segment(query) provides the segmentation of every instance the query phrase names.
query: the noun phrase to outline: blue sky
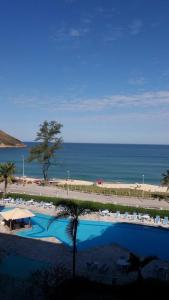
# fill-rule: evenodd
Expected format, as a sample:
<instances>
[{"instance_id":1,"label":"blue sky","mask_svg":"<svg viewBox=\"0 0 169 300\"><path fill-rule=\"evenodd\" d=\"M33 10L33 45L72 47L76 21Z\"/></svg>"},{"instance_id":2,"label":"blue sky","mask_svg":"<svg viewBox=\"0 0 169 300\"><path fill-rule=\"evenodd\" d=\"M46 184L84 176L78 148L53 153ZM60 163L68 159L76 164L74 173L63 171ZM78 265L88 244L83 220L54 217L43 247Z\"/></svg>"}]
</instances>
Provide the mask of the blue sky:
<instances>
[{"instance_id":1,"label":"blue sky","mask_svg":"<svg viewBox=\"0 0 169 300\"><path fill-rule=\"evenodd\" d=\"M169 17L169 0L163 0L59 0L0 0L0 99L1 107L0 128L23 140L33 140L40 124L45 120L56 120L64 125L62 135L66 142L138 143L169 144Z\"/></svg>"}]
</instances>

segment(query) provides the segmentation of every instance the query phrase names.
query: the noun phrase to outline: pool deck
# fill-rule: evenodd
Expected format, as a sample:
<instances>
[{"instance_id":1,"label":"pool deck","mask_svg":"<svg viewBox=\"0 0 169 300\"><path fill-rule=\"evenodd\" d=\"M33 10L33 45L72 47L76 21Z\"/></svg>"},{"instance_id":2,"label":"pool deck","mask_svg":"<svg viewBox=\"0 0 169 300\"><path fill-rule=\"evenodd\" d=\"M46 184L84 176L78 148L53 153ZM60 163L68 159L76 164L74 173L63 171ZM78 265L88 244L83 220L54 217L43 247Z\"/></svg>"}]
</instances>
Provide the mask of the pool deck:
<instances>
[{"instance_id":1,"label":"pool deck","mask_svg":"<svg viewBox=\"0 0 169 300\"><path fill-rule=\"evenodd\" d=\"M47 262L55 266L64 265L70 272L72 268L72 254L71 249L53 237L34 239L29 238L29 239L17 236L15 231L9 231L4 225L0 224L0 252L3 256L13 254L18 255L37 260ZM117 261L122 257L127 260L129 255L129 251L115 244L113 244L106 246L101 246L82 251L78 251L77 256L77 273L80 275L86 276L92 280L102 281L110 284L114 280L120 284L131 281L136 278L137 274L136 272L127 275L122 267L118 266ZM159 227L159 225L151 222L153 221L141 221L127 220L122 217L118 218L110 216L100 216L97 212L81 217L81 219L114 222L125 222ZM169 261L163 261L159 260L151 264L151 268L145 270L145 277L154 274L155 270L162 267L169 269ZM50 215L55 215L57 210L51 209L37 208L30 204L29 209L42 213ZM7 207L12 207L14 206L8 203ZM169 226L162 226L169 229Z\"/></svg>"},{"instance_id":2,"label":"pool deck","mask_svg":"<svg viewBox=\"0 0 169 300\"><path fill-rule=\"evenodd\" d=\"M83 216L80 216L80 219L89 220L101 221L110 222L123 222L132 224L136 224L156 227L165 229L169 229L169 224L165 225L161 224L163 223L158 224L154 222L153 218L151 218L148 220L137 220L139 219L134 220L133 218L124 218L124 216L117 217L110 215L112 216L107 215L103 216L98 213L100 212L96 212L88 214L87 214ZM19 204L17 207L23 208L26 208L34 212L45 214L52 216L55 216L57 213L57 209L53 208L49 208L37 207L34 205L24 206L26 205ZM16 206L16 204L7 203L6 202L5 207L11 207L11 208ZM2 200L0 200L0 205L2 205L3 207L4 204ZM137 207L136 210L137 212Z\"/></svg>"},{"instance_id":3,"label":"pool deck","mask_svg":"<svg viewBox=\"0 0 169 300\"><path fill-rule=\"evenodd\" d=\"M0 237L1 251L7 251L8 255L17 255L25 257L29 259L33 259L49 263L53 266L64 266L67 270L71 272L72 268L72 253L71 249L67 247L60 243L54 243L46 239L28 239L17 236L13 234L4 234L0 233ZM82 276L86 276L92 280L97 280L109 283L111 283L113 276L119 277L121 271L118 267L116 263L118 259L122 256L127 259L128 255L128 251L122 248L117 245L110 245L108 246L97 247L89 250L83 251L78 251L77 256L77 265L76 269L78 274ZM106 270L106 274L100 271L104 266L108 267L108 270Z\"/></svg>"}]
</instances>

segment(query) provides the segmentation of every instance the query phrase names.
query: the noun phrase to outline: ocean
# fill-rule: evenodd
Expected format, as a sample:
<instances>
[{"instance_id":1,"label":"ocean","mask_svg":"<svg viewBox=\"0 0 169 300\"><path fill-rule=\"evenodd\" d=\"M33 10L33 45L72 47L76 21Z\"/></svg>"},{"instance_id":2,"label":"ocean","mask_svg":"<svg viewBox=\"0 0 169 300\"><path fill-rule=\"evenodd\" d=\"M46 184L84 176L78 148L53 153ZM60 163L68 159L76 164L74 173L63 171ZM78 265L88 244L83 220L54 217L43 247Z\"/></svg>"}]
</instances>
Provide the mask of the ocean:
<instances>
[{"instance_id":1,"label":"ocean","mask_svg":"<svg viewBox=\"0 0 169 300\"><path fill-rule=\"evenodd\" d=\"M163 174L169 167L169 145L149 145L115 144L98 144L64 143L63 148L56 152L56 157L55 164L50 167L49 172L50 178L65 178L70 177L70 179L75 179L96 181L98 179L103 179L103 181L111 182L134 183L143 183L159 184ZM16 175L22 176L23 172L23 155L25 160L24 169L24 175L37 178L42 177L41 167L37 162L29 163L26 161L28 157L30 147L35 144L30 142L24 142L28 146L25 148L14 148L0 149L0 162L13 161L16 165Z\"/></svg>"}]
</instances>

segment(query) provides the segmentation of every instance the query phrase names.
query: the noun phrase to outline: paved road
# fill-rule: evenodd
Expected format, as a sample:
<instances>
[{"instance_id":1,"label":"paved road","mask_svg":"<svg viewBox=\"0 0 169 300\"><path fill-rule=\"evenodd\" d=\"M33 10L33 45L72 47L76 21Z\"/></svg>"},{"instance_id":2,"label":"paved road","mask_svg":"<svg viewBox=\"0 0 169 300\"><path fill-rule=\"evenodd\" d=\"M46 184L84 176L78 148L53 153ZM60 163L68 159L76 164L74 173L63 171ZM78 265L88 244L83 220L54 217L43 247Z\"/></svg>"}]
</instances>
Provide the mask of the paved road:
<instances>
[{"instance_id":1,"label":"paved road","mask_svg":"<svg viewBox=\"0 0 169 300\"><path fill-rule=\"evenodd\" d=\"M155 208L159 209L161 208L165 209L169 209L169 203L166 201L162 200L160 201L156 199L147 199L132 197L124 197L118 196L112 195L114 196L108 196L95 194L85 193L77 191L70 191L55 187L49 187L39 186L35 184L19 185L13 184L8 186L8 192L23 193L34 195L38 195L51 196L63 198L68 198L75 199L92 201L96 201L104 203L120 204L123 205L134 206L138 207ZM3 190L3 184L0 184L0 189Z\"/></svg>"}]
</instances>

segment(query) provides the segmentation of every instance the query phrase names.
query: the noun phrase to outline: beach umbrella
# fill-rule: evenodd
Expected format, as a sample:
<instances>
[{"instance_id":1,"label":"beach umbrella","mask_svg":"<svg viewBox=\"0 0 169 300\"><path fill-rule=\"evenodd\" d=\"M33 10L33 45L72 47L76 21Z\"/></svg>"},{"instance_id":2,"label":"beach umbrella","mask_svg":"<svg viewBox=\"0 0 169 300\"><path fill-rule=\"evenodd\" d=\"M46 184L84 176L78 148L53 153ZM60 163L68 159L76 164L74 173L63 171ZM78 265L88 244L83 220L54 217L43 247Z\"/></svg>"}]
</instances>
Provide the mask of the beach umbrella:
<instances>
[{"instance_id":1,"label":"beach umbrella","mask_svg":"<svg viewBox=\"0 0 169 300\"><path fill-rule=\"evenodd\" d=\"M4 219L8 221L10 220L14 220L28 218L36 216L30 211L26 209L16 208L13 209L11 209L7 211L1 212L0 213Z\"/></svg>"},{"instance_id":2,"label":"beach umbrella","mask_svg":"<svg viewBox=\"0 0 169 300\"><path fill-rule=\"evenodd\" d=\"M5 220L10 222L10 230L12 227L12 221L21 219L25 219L28 218L30 222L30 218L35 216L32 212L26 209L16 208L6 211L2 212L0 212L0 214Z\"/></svg>"}]
</instances>

